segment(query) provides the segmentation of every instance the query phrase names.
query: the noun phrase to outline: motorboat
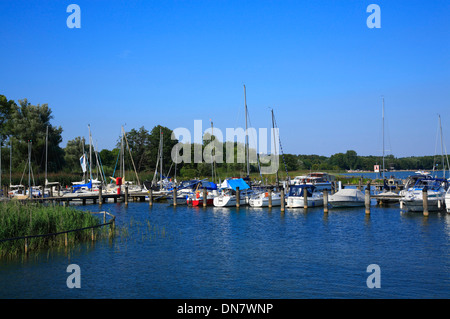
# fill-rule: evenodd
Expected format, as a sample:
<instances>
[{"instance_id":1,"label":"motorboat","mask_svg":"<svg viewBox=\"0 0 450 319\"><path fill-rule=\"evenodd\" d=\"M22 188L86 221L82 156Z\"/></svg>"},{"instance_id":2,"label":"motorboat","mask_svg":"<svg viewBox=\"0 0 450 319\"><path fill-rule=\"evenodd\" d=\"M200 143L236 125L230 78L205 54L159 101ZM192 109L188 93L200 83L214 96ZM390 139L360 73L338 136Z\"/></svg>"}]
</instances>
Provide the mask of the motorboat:
<instances>
[{"instance_id":1,"label":"motorboat","mask_svg":"<svg viewBox=\"0 0 450 319\"><path fill-rule=\"evenodd\" d=\"M287 204L286 207L294 208L297 207L304 207L304 189L307 193L307 207L314 207L323 206L323 193L317 189L314 185L302 184L304 185L294 185L290 186L289 193L286 200Z\"/></svg>"},{"instance_id":2,"label":"motorboat","mask_svg":"<svg viewBox=\"0 0 450 319\"><path fill-rule=\"evenodd\" d=\"M319 172L315 172L302 176L297 176L291 181L290 185L311 185L315 186L316 190L323 192L323 190L327 190L331 192L333 188L333 183L336 178L332 175L327 174L329 173Z\"/></svg>"},{"instance_id":3,"label":"motorboat","mask_svg":"<svg viewBox=\"0 0 450 319\"><path fill-rule=\"evenodd\" d=\"M249 205L253 207L268 207L269 205L269 196L271 196L272 206L281 206L281 194L278 192L273 192L269 195L269 191L261 191L252 195L249 200Z\"/></svg>"},{"instance_id":4,"label":"motorboat","mask_svg":"<svg viewBox=\"0 0 450 319\"><path fill-rule=\"evenodd\" d=\"M355 207L364 206L365 202L365 196L363 192L358 189L354 188L345 188L340 190L334 194L329 196L328 202L331 206L335 208L342 207Z\"/></svg>"},{"instance_id":5,"label":"motorboat","mask_svg":"<svg viewBox=\"0 0 450 319\"><path fill-rule=\"evenodd\" d=\"M448 189L448 182L446 179L442 179L429 177L427 178L419 179L414 186L405 191L402 196L400 200L401 206L405 211L419 212L423 211L423 197L424 189L428 190L427 191L428 205L428 211L439 211L443 209L445 204L446 189Z\"/></svg>"}]
</instances>

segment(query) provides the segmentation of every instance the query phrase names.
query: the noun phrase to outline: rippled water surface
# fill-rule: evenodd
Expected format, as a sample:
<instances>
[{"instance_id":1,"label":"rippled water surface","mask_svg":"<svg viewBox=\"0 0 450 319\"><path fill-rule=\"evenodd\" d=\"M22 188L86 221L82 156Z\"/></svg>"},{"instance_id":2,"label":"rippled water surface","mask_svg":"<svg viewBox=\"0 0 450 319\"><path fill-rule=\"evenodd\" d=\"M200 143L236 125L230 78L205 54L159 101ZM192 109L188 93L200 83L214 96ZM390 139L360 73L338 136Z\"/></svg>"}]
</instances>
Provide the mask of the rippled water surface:
<instances>
[{"instance_id":1,"label":"rippled water surface","mask_svg":"<svg viewBox=\"0 0 450 319\"><path fill-rule=\"evenodd\" d=\"M427 218L418 213L403 213L398 207L386 208L372 207L370 216L366 216L363 208L331 210L325 215L322 208L309 209L306 213L303 209L287 209L283 215L279 209L231 208L200 208L181 206L175 208L165 203L157 203L151 209L147 203L130 203L127 208L124 204L104 204L101 209L116 215L119 234L113 241L103 240L72 247L67 251L59 250L32 255L26 260L7 261L0 262L0 298L284 298L450 298L450 215L433 213ZM66 271L68 264L77 264L81 270L81 288L68 289L66 282L70 274ZM381 271L381 288L368 289L366 282L368 277L367 266L377 264ZM99 211L98 205L79 206L84 210Z\"/></svg>"}]
</instances>

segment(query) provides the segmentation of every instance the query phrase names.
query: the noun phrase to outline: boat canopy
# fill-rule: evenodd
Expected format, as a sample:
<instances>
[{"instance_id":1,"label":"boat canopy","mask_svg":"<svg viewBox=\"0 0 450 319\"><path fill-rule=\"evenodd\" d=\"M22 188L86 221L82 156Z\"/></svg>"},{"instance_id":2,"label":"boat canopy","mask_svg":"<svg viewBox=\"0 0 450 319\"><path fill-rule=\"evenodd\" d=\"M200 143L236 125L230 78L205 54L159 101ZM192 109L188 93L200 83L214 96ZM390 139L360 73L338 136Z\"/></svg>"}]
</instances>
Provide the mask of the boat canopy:
<instances>
[{"instance_id":1,"label":"boat canopy","mask_svg":"<svg viewBox=\"0 0 450 319\"><path fill-rule=\"evenodd\" d=\"M217 185L215 183L207 181L202 181L202 188L206 188L208 190L215 190L217 189Z\"/></svg>"},{"instance_id":2,"label":"boat canopy","mask_svg":"<svg viewBox=\"0 0 450 319\"><path fill-rule=\"evenodd\" d=\"M73 192L74 192L79 189L83 187L86 187L90 189L92 188L92 180L90 180L89 183L84 184L80 184L74 185L72 186Z\"/></svg>"},{"instance_id":3,"label":"boat canopy","mask_svg":"<svg viewBox=\"0 0 450 319\"><path fill-rule=\"evenodd\" d=\"M237 186L241 190L249 189L250 188L246 182L241 178L237 179L233 179L227 180L227 183L228 187L234 190L236 190Z\"/></svg>"}]
</instances>

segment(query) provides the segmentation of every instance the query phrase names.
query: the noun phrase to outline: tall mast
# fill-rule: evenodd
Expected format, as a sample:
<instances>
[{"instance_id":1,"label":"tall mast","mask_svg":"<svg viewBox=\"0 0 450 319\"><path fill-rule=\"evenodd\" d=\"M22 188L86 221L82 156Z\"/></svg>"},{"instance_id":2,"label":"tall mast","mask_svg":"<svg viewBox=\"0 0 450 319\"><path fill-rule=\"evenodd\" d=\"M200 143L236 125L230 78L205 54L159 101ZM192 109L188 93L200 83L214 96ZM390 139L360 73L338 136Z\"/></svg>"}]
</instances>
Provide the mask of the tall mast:
<instances>
[{"instance_id":1,"label":"tall mast","mask_svg":"<svg viewBox=\"0 0 450 319\"><path fill-rule=\"evenodd\" d=\"M125 179L125 171L124 154L124 129L122 125L121 129L122 128L121 146L121 165L122 177L124 181Z\"/></svg>"},{"instance_id":2,"label":"tall mast","mask_svg":"<svg viewBox=\"0 0 450 319\"><path fill-rule=\"evenodd\" d=\"M215 142L213 148L212 160L211 164L212 176L212 181L215 182L214 167L215 169ZM213 123L211 119L210 118L211 123L211 127L212 131L211 136L211 141L213 144ZM215 138L214 139L215 141Z\"/></svg>"},{"instance_id":3,"label":"tall mast","mask_svg":"<svg viewBox=\"0 0 450 319\"><path fill-rule=\"evenodd\" d=\"M246 96L246 88L244 84L244 94L245 112L245 138L246 136L245 145L246 154L247 170L247 177L249 177L250 173L249 153L249 147L248 134L247 119L248 113L247 109Z\"/></svg>"},{"instance_id":4,"label":"tall mast","mask_svg":"<svg viewBox=\"0 0 450 319\"><path fill-rule=\"evenodd\" d=\"M28 144L28 156L29 172L28 177L29 195L30 200L32 197L31 178L31 141L29 141Z\"/></svg>"},{"instance_id":5,"label":"tall mast","mask_svg":"<svg viewBox=\"0 0 450 319\"><path fill-rule=\"evenodd\" d=\"M441 123L441 119L440 115L438 115L439 117L440 136L441 142L442 161L443 178L445 179L446 176L445 171L444 153L443 142L443 136Z\"/></svg>"},{"instance_id":6,"label":"tall mast","mask_svg":"<svg viewBox=\"0 0 450 319\"><path fill-rule=\"evenodd\" d=\"M90 124L88 124L89 134L89 166L90 180L92 183L92 140L90 128Z\"/></svg>"},{"instance_id":7,"label":"tall mast","mask_svg":"<svg viewBox=\"0 0 450 319\"><path fill-rule=\"evenodd\" d=\"M160 126L160 180L162 184L163 178L163 171L162 173L163 167L163 136L162 129Z\"/></svg>"},{"instance_id":8,"label":"tall mast","mask_svg":"<svg viewBox=\"0 0 450 319\"><path fill-rule=\"evenodd\" d=\"M82 150L83 156L83 160L85 160L85 141L84 136L81 140L82 144ZM83 169L83 184L85 181L85 173L86 173Z\"/></svg>"},{"instance_id":9,"label":"tall mast","mask_svg":"<svg viewBox=\"0 0 450 319\"><path fill-rule=\"evenodd\" d=\"M12 138L10 138L10 187L12 184Z\"/></svg>"},{"instance_id":10,"label":"tall mast","mask_svg":"<svg viewBox=\"0 0 450 319\"><path fill-rule=\"evenodd\" d=\"M271 110L272 118L273 133L274 141L274 145L275 151L274 149L275 154L275 158L277 156L276 149L277 149L276 146L275 131L274 114L273 109ZM276 177L276 186L278 190L279 181L278 170L277 168Z\"/></svg>"},{"instance_id":11,"label":"tall mast","mask_svg":"<svg viewBox=\"0 0 450 319\"><path fill-rule=\"evenodd\" d=\"M46 148L45 165L45 186L47 183L47 169L48 153L48 127L47 125L46 132L46 142L45 140Z\"/></svg>"},{"instance_id":12,"label":"tall mast","mask_svg":"<svg viewBox=\"0 0 450 319\"><path fill-rule=\"evenodd\" d=\"M384 115L385 117L384 110L384 96L383 98L382 115L382 136L383 134L382 141L382 151L383 155L382 166L383 174L382 172L383 179L384 181L385 177L385 153L384 136Z\"/></svg>"}]
</instances>

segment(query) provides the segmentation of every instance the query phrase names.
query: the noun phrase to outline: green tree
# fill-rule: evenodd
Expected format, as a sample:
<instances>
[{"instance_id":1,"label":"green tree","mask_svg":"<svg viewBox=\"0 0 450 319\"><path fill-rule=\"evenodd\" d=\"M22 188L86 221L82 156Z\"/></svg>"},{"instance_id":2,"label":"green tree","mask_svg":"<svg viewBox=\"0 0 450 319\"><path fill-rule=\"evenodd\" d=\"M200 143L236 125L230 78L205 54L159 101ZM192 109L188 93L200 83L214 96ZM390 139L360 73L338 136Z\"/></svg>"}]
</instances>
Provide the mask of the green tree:
<instances>
[{"instance_id":1,"label":"green tree","mask_svg":"<svg viewBox=\"0 0 450 319\"><path fill-rule=\"evenodd\" d=\"M2 95L0 95L0 136L2 143L10 136L11 132L12 124L10 120L11 120L12 114L16 107L17 107L16 103L12 100L7 100L6 96Z\"/></svg>"},{"instance_id":2,"label":"green tree","mask_svg":"<svg viewBox=\"0 0 450 319\"><path fill-rule=\"evenodd\" d=\"M49 120L53 119L52 112L47 104L39 105L32 105L25 99L19 101L19 106L15 105L10 118L10 132L12 141L13 153L13 159L14 163L25 162L28 158L28 143L30 142L32 146L31 154L32 160L36 166L43 170L45 169L45 150L46 131L48 127L48 170L53 171L60 170L64 165L64 153L62 149L59 145L62 141L62 128L51 125Z\"/></svg>"}]
</instances>

